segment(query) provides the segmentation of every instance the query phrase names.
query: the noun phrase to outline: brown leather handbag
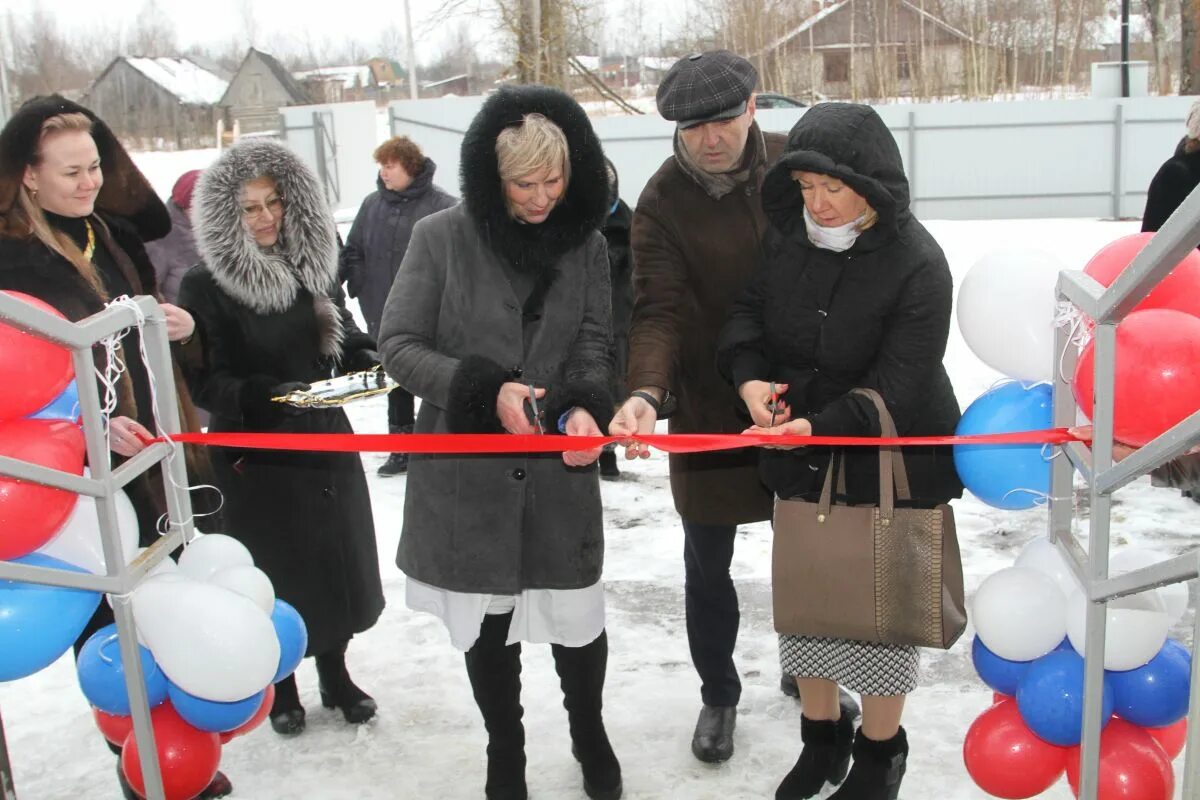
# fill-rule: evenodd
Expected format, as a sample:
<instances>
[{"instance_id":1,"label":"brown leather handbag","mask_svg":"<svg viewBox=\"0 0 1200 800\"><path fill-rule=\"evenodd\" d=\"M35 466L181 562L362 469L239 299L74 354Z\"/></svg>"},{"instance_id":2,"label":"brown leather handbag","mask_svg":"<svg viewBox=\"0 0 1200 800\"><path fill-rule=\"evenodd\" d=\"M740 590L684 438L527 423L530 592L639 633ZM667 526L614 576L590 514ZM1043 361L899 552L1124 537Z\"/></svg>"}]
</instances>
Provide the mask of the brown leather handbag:
<instances>
[{"instance_id":1,"label":"brown leather handbag","mask_svg":"<svg viewBox=\"0 0 1200 800\"><path fill-rule=\"evenodd\" d=\"M878 506L849 506L832 504L834 461L838 461L838 489L844 495L845 471L843 459L832 458L818 503L777 499L775 506L772 579L775 628L780 633L838 638L949 649L963 632L966 622L962 567L952 508L946 503L932 509L895 508L895 499L910 500L911 494L903 457L898 447L880 447L880 501ZM872 390L855 389L876 403L883 437L896 437L895 425L880 396Z\"/></svg>"}]
</instances>

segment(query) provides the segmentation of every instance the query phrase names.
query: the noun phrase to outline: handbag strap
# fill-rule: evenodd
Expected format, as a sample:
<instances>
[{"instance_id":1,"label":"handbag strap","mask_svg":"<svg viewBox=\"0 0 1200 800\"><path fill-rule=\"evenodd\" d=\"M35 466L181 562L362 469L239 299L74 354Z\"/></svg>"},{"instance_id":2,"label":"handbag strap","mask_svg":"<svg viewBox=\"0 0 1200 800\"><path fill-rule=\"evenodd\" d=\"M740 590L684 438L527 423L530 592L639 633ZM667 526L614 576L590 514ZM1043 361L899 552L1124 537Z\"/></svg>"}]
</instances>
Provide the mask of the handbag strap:
<instances>
[{"instance_id":1,"label":"handbag strap","mask_svg":"<svg viewBox=\"0 0 1200 800\"><path fill-rule=\"evenodd\" d=\"M845 462L842 452L836 450L831 453L829 465L826 471L824 482L818 504L818 515L828 516L832 503L833 477L836 462L837 466L837 494L844 496L846 492Z\"/></svg>"},{"instance_id":2,"label":"handbag strap","mask_svg":"<svg viewBox=\"0 0 1200 800\"><path fill-rule=\"evenodd\" d=\"M889 520L893 517L895 499L906 501L911 500L911 491L903 455L898 447L881 447L879 451L880 465L880 507L882 519ZM877 410L882 438L894 438L898 436L894 421L882 398L876 390L867 388L857 388L850 393L861 395L871 400Z\"/></svg>"}]
</instances>

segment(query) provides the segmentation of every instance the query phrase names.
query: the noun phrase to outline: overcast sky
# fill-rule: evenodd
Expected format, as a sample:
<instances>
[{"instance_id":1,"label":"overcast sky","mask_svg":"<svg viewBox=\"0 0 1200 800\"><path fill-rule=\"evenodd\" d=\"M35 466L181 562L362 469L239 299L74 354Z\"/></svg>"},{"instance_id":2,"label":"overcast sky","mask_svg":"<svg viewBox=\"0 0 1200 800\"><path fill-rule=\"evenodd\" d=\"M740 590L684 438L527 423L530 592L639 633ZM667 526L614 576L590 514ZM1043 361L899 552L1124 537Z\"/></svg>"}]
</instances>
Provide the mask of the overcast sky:
<instances>
[{"instance_id":1,"label":"overcast sky","mask_svg":"<svg viewBox=\"0 0 1200 800\"><path fill-rule=\"evenodd\" d=\"M356 38L370 49L380 40L380 31L390 25L405 29L402 0L215 0L156 0L160 9L174 22L181 47L197 43L223 45L242 34L245 6L252 8L260 45L267 47L282 36L295 41ZM109 35L122 25L132 25L146 0L5 0L1 5L14 7L18 16L29 14L35 3L55 14L63 26L77 34L100 30ZM435 59L445 47L453 29L466 24L472 40L485 55L495 55L497 49L493 23L474 14L460 14L449 23L437 16L447 0L410 0L417 54L422 61ZM667 37L682 26L682 16L688 0L641 0L642 14L631 14L638 0L601 0L607 16L605 39L611 42L630 41L630 16L643 19L643 34L649 47L656 47L660 31ZM462 0L466 8L478 8L481 0Z\"/></svg>"}]
</instances>

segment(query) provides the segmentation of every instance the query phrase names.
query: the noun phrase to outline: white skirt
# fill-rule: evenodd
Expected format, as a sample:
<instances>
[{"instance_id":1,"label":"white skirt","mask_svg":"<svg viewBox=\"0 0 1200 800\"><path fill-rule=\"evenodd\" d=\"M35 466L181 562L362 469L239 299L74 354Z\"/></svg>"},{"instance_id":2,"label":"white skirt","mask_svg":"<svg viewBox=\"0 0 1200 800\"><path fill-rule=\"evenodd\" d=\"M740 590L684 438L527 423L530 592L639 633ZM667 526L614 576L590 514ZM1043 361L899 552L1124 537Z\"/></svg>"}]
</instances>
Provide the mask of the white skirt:
<instances>
[{"instance_id":1,"label":"white skirt","mask_svg":"<svg viewBox=\"0 0 1200 800\"><path fill-rule=\"evenodd\" d=\"M605 601L602 581L581 589L565 590L531 589L512 596L456 592L428 585L409 577L406 581L406 604L411 610L429 613L439 618L447 628L453 646L464 652L470 649L478 638L484 616L488 613L513 613L506 645L522 642L558 644L569 647L582 647L594 641L605 628Z\"/></svg>"}]
</instances>

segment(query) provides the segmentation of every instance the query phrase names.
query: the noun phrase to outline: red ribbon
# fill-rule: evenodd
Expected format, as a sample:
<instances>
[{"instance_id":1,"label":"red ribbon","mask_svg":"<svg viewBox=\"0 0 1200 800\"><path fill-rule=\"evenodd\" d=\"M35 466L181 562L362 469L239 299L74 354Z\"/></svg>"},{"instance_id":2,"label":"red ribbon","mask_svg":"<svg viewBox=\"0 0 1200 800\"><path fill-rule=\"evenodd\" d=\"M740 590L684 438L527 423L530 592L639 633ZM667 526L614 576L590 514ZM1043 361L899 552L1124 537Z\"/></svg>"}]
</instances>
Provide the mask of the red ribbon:
<instances>
[{"instance_id":1,"label":"red ribbon","mask_svg":"<svg viewBox=\"0 0 1200 800\"><path fill-rule=\"evenodd\" d=\"M616 437L579 437L556 435L468 434L340 434L300 433L183 433L172 437L176 442L208 446L273 450L343 452L397 452L431 454L545 453L594 449L621 440ZM736 449L756 445L829 446L930 446L956 444L975 445L1002 445L1063 444L1079 440L1064 428L1046 430L962 436L928 436L892 438L747 434L657 434L634 437L637 441L669 453L694 453Z\"/></svg>"}]
</instances>

